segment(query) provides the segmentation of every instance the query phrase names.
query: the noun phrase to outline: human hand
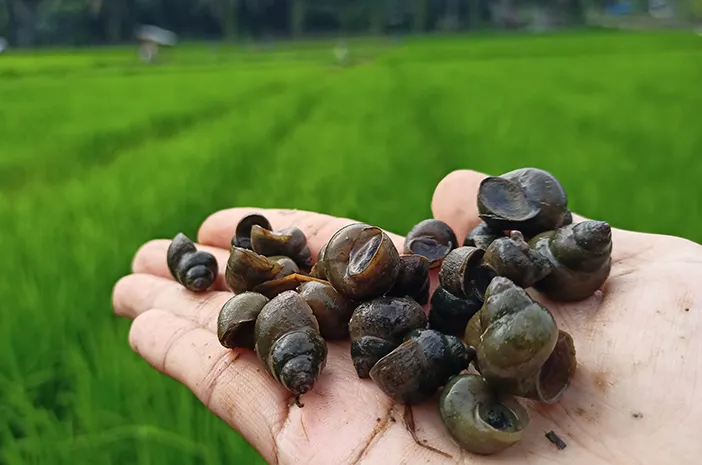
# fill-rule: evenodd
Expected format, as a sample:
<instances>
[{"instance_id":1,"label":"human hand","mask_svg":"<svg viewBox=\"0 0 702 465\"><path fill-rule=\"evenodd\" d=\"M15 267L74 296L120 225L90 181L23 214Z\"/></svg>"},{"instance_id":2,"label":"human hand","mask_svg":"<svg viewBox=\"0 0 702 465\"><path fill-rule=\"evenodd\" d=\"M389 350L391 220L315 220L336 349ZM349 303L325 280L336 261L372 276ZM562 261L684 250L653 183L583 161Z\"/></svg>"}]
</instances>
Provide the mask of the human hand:
<instances>
[{"instance_id":1,"label":"human hand","mask_svg":"<svg viewBox=\"0 0 702 465\"><path fill-rule=\"evenodd\" d=\"M328 362L312 391L305 395L303 409L293 405L293 396L271 378L253 351L222 348L216 336L217 316L222 306L232 295L223 280L230 242L239 219L257 209L236 208L215 213L204 222L198 234L198 247L215 255L221 267L214 290L196 295L174 282L165 264L169 240L154 240L141 247L133 260L133 273L121 279L114 288L113 303L116 314L134 319L129 336L130 346L154 368L186 385L209 409L236 430L271 464L317 464L512 463L625 464L642 463L695 464L702 451L698 433L702 428L702 336L697 335L702 329L702 246L685 239L613 229L612 271L602 290L583 302L572 303L553 302L529 290L530 294L552 311L559 326L573 336L579 365L570 387L555 405L541 405L519 399L529 407L531 422L519 444L488 458L462 451L450 438L439 417L436 398L412 408L418 439L427 445L449 454L451 458L417 445L403 423L403 407L392 402L369 380L359 380L352 364L348 342L328 342ZM460 241L479 221L475 199L483 175L472 171L457 171L444 178L435 190L432 205L434 217L451 225ZM295 225L305 232L313 257L338 228L355 221L302 211L258 209L271 221L274 230ZM568 445L560 451L543 436L553 429ZM399 249L405 238L388 233ZM432 291L439 282L432 276ZM583 219L574 214L575 223Z\"/></svg>"}]
</instances>

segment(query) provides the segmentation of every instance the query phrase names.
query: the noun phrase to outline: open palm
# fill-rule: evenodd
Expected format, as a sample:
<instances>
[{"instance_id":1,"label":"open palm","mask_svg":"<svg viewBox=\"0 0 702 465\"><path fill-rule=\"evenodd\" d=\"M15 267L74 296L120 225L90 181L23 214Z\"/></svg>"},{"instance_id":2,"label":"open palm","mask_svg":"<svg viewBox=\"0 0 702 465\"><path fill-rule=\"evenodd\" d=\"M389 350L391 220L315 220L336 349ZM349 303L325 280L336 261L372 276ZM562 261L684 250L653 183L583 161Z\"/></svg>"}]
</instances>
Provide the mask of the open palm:
<instances>
[{"instance_id":1,"label":"open palm","mask_svg":"<svg viewBox=\"0 0 702 465\"><path fill-rule=\"evenodd\" d=\"M133 273L121 279L114 288L113 303L117 314L134 319L130 333L130 346L155 368L189 387L208 408L234 428L271 464L314 464L513 463L626 464L635 463L696 464L702 450L698 435L702 430L702 353L701 318L702 246L680 238L613 230L613 267L604 288L589 299L573 304L556 303L528 291L552 311L560 327L573 335L579 366L570 388L556 404L548 406L526 402L532 419L523 441L496 456L484 457L465 452L452 442L439 418L436 398L412 408L418 440L445 453L440 453L417 445L403 423L404 406L395 404L368 380L359 379L352 364L348 342L330 342L327 365L314 388L303 398L304 408L295 407L290 394L269 376L253 351L224 349L216 338L216 322L220 308L232 295L222 280L230 242L239 219L255 210L267 215L275 230L294 225L306 232L313 257L332 234L352 220L296 210L236 209L217 212L205 221L198 234L198 247L215 254L222 271L213 291L195 295L173 281L166 266L167 239L148 242L138 251L133 263ZM479 221L475 205L478 186L484 175L470 171L457 171L449 175L437 186L432 203L434 217L447 222L461 239ZM560 451L543 436L552 429L568 444ZM399 248L404 238L389 234Z\"/></svg>"}]
</instances>

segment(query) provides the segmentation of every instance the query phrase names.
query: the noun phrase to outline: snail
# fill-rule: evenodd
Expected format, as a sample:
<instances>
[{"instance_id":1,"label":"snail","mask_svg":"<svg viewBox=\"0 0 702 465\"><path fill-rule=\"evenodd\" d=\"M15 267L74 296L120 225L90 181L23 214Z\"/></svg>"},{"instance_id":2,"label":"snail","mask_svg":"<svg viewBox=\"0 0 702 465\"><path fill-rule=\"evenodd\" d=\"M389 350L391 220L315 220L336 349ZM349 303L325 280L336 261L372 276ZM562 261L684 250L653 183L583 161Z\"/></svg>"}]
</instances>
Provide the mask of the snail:
<instances>
[{"instance_id":1,"label":"snail","mask_svg":"<svg viewBox=\"0 0 702 465\"><path fill-rule=\"evenodd\" d=\"M425 328L427 323L426 315L420 305L413 299L406 297L380 297L364 302L357 306L353 312L349 323L350 347L352 360L357 373L360 378L368 378L371 369L377 361L397 347L411 330Z\"/></svg>"},{"instance_id":2,"label":"snail","mask_svg":"<svg viewBox=\"0 0 702 465\"><path fill-rule=\"evenodd\" d=\"M567 198L564 188L554 176L546 171L535 168L522 168L497 176L491 176L484 179L480 184L477 203L480 218L493 228L500 230L518 230L528 237L560 227L566 218L567 206Z\"/></svg>"},{"instance_id":3,"label":"snail","mask_svg":"<svg viewBox=\"0 0 702 465\"><path fill-rule=\"evenodd\" d=\"M338 340L348 338L349 330L349 321L356 305L355 303L347 299L340 294L326 281L313 280L302 284L296 289L299 294L311 308L318 322L321 335L327 340Z\"/></svg>"},{"instance_id":4,"label":"snail","mask_svg":"<svg viewBox=\"0 0 702 465\"><path fill-rule=\"evenodd\" d=\"M296 227L290 227L277 231L272 231L256 224L251 227L250 236L250 241L252 250L261 255L268 256L273 256L282 255L291 258L298 265L300 269L309 270L312 266L312 260L311 253L307 245L307 239L303 231Z\"/></svg>"},{"instance_id":5,"label":"snail","mask_svg":"<svg viewBox=\"0 0 702 465\"><path fill-rule=\"evenodd\" d=\"M284 278L286 276L297 273L300 273L300 270L297 264L290 257L284 256L271 256L266 258L271 262L281 264L281 269L275 277L276 279L280 278Z\"/></svg>"},{"instance_id":6,"label":"snail","mask_svg":"<svg viewBox=\"0 0 702 465\"><path fill-rule=\"evenodd\" d=\"M245 292L240 294L235 295L224 304L219 314L217 325L218 338L222 346L229 348L244 348L253 350L255 346L254 329L256 320L261 310L270 300L263 295L255 292Z\"/></svg>"},{"instance_id":7,"label":"snail","mask_svg":"<svg viewBox=\"0 0 702 465\"><path fill-rule=\"evenodd\" d=\"M483 257L483 263L493 269L497 275L506 277L519 286L526 288L533 286L538 281L547 276L552 270L553 266L549 260L540 252L529 247L520 231L512 230L509 237L505 237L494 240L487 249Z\"/></svg>"},{"instance_id":8,"label":"snail","mask_svg":"<svg viewBox=\"0 0 702 465\"><path fill-rule=\"evenodd\" d=\"M254 331L255 349L269 374L295 396L296 405L301 406L300 397L312 390L316 381L326 365L328 349L326 343L319 332L318 323L310 307L296 291L285 291L269 301L261 310L256 320Z\"/></svg>"},{"instance_id":9,"label":"snail","mask_svg":"<svg viewBox=\"0 0 702 465\"><path fill-rule=\"evenodd\" d=\"M411 254L402 254L400 257L400 269L396 280L388 295L401 297L406 296L412 298L422 305L427 303L429 299L430 283L429 273L430 269L429 259L421 255Z\"/></svg>"},{"instance_id":10,"label":"snail","mask_svg":"<svg viewBox=\"0 0 702 465\"><path fill-rule=\"evenodd\" d=\"M529 414L517 399L509 395L496 393L479 374L462 374L451 378L442 390L439 399L439 411L443 424L456 443L469 452L482 455L495 454L508 448L522 440L524 431L530 423Z\"/></svg>"},{"instance_id":11,"label":"snail","mask_svg":"<svg viewBox=\"0 0 702 465\"><path fill-rule=\"evenodd\" d=\"M281 263L271 261L267 258L251 250L234 246L232 246L225 270L225 280L227 284L234 293L240 293L252 290L257 286L265 282L276 278L283 268Z\"/></svg>"},{"instance_id":12,"label":"snail","mask_svg":"<svg viewBox=\"0 0 702 465\"><path fill-rule=\"evenodd\" d=\"M386 294L393 286L399 273L400 256L389 236L379 228L362 223L354 223L341 228L335 233L328 242L322 261L325 275L327 279L337 291L349 299L357 301L367 300Z\"/></svg>"},{"instance_id":13,"label":"snail","mask_svg":"<svg viewBox=\"0 0 702 465\"><path fill-rule=\"evenodd\" d=\"M589 220L565 226L553 231L546 232L536 236L530 242L530 246L546 257L553 265L553 271L535 284L534 288L554 301L578 301L590 297L606 282L611 270L611 255L612 245L611 228L607 222Z\"/></svg>"},{"instance_id":14,"label":"snail","mask_svg":"<svg viewBox=\"0 0 702 465\"><path fill-rule=\"evenodd\" d=\"M214 282L218 274L218 264L216 258L208 252L204 251L198 251L193 242L184 233L178 233L172 241L167 250L167 266L171 274L175 280L189 290L195 292L202 292L208 289Z\"/></svg>"},{"instance_id":15,"label":"snail","mask_svg":"<svg viewBox=\"0 0 702 465\"><path fill-rule=\"evenodd\" d=\"M432 295L430 303L430 310L428 316L429 329L434 329L448 335L463 337L467 323L480 309L483 303L476 296L472 295L467 298L460 298L452 294L439 285Z\"/></svg>"},{"instance_id":16,"label":"snail","mask_svg":"<svg viewBox=\"0 0 702 465\"><path fill-rule=\"evenodd\" d=\"M460 339L454 336L446 335L431 329L415 329L408 334L400 345L378 360L370 371L369 376L385 394L396 402L406 404L415 404L423 401L431 396L452 377L468 367L475 355L474 350L464 345Z\"/></svg>"},{"instance_id":17,"label":"snail","mask_svg":"<svg viewBox=\"0 0 702 465\"><path fill-rule=\"evenodd\" d=\"M324 266L324 260L327 244L326 242L322 247L318 253L316 262L311 269L310 274L312 276L320 279L327 280L326 273Z\"/></svg>"},{"instance_id":18,"label":"snail","mask_svg":"<svg viewBox=\"0 0 702 465\"><path fill-rule=\"evenodd\" d=\"M441 287L457 297L464 298L468 298L474 296L483 301L484 293L491 281L496 275L496 271L483 263L483 258L485 254L484 250L475 247L467 246L462 246L453 250L447 255L442 264L439 273L439 279Z\"/></svg>"},{"instance_id":19,"label":"snail","mask_svg":"<svg viewBox=\"0 0 702 465\"><path fill-rule=\"evenodd\" d=\"M488 224L483 221L481 221L478 225L468 232L463 242L463 246L470 246L485 250L486 250L493 241L501 237L504 237L504 232L501 230L491 228Z\"/></svg>"},{"instance_id":20,"label":"snail","mask_svg":"<svg viewBox=\"0 0 702 465\"><path fill-rule=\"evenodd\" d=\"M416 254L425 256L430 261L430 267L433 268L440 266L445 256L453 249L457 246L457 241L454 231L445 222L435 219L427 219L418 223L410 230L405 239L403 252L406 254Z\"/></svg>"},{"instance_id":21,"label":"snail","mask_svg":"<svg viewBox=\"0 0 702 465\"><path fill-rule=\"evenodd\" d=\"M231 245L234 246L247 249L251 249L251 232L252 226L257 225L272 231L272 227L268 219L264 216L260 214L250 214L241 219L237 225L234 236L232 238Z\"/></svg>"}]
</instances>

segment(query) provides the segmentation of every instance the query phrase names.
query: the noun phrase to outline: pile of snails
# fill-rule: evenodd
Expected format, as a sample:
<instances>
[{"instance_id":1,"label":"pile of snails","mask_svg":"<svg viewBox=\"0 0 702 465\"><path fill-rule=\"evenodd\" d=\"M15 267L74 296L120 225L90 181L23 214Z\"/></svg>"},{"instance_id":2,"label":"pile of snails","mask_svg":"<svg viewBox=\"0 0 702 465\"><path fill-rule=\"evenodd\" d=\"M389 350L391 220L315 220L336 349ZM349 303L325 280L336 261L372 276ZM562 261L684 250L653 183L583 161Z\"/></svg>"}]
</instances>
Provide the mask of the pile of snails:
<instances>
[{"instance_id":1,"label":"pile of snails","mask_svg":"<svg viewBox=\"0 0 702 465\"><path fill-rule=\"evenodd\" d=\"M350 339L350 357L359 379L371 379L385 395L406 406L423 402L438 393L438 412L449 434L462 448L477 454L493 454L520 442L530 417L518 398L549 404L556 402L569 387L577 365L573 337L558 327L550 311L526 292L529 287L553 301L572 302L589 298L603 285L611 270L611 227L605 222L587 220L574 224L563 185L551 174L538 168L524 168L485 178L480 185L477 202L481 223L468 233L460 246L452 227L437 219L422 220L408 232L401 252L381 228L363 223L350 224L338 230L320 250L314 263L304 232L294 226L276 232L266 218L258 213L243 218L235 229L224 279L235 295L222 306L218 321L218 339L225 348L254 350L268 373L295 397L296 404L302 408L301 397L312 390L327 362L327 341ZM193 292L206 291L217 279L217 261L209 252L198 251L188 238L178 233L168 251L168 265L174 279ZM430 295L430 271L438 271L439 286Z\"/></svg>"}]
</instances>

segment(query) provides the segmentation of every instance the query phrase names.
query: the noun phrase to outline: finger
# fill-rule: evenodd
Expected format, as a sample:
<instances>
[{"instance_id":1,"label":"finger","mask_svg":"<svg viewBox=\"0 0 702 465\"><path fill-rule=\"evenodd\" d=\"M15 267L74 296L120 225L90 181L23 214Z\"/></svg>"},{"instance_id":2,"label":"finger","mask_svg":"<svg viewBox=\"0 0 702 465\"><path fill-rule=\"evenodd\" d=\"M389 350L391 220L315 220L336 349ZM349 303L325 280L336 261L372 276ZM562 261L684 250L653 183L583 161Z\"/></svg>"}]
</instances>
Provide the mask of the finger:
<instances>
[{"instance_id":1,"label":"finger","mask_svg":"<svg viewBox=\"0 0 702 465\"><path fill-rule=\"evenodd\" d=\"M217 319L222 306L234 295L229 291L209 291L201 293L192 293L173 280L148 274L131 274L120 279L115 286L113 293L113 307L116 314L128 318L135 318L153 308L160 308L187 319L216 334Z\"/></svg>"},{"instance_id":2,"label":"finger","mask_svg":"<svg viewBox=\"0 0 702 465\"><path fill-rule=\"evenodd\" d=\"M147 273L169 279L173 279L167 265L167 250L172 241L165 239L156 239L148 242L141 246L135 255L132 264L132 269L133 273ZM226 263L229 257L229 251L221 248L204 246L196 243L196 248L210 253L216 258L219 272L211 288L215 290L229 290L224 278L225 276Z\"/></svg>"},{"instance_id":3,"label":"finger","mask_svg":"<svg viewBox=\"0 0 702 465\"><path fill-rule=\"evenodd\" d=\"M130 346L153 367L160 372L180 382L193 392L206 407L236 430L269 462L273 457L272 431L284 420L286 412L286 394L260 366L254 352L246 350L229 350L219 344L215 335L190 321L160 309L152 309L140 315L132 324L129 336Z\"/></svg>"},{"instance_id":4,"label":"finger","mask_svg":"<svg viewBox=\"0 0 702 465\"><path fill-rule=\"evenodd\" d=\"M293 226L297 227L305 233L314 260L323 245L340 229L349 224L359 222L348 218L341 218L323 214L301 210L238 208L232 208L214 213L204 221L198 233L198 243L215 247L228 248L238 223L243 217L255 213L263 215L269 220L273 229L278 230ZM405 237L385 231L393 241L397 248L401 251Z\"/></svg>"}]
</instances>

